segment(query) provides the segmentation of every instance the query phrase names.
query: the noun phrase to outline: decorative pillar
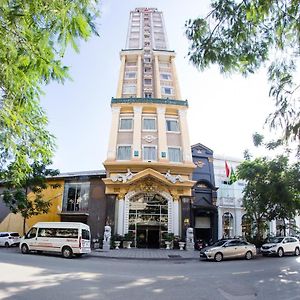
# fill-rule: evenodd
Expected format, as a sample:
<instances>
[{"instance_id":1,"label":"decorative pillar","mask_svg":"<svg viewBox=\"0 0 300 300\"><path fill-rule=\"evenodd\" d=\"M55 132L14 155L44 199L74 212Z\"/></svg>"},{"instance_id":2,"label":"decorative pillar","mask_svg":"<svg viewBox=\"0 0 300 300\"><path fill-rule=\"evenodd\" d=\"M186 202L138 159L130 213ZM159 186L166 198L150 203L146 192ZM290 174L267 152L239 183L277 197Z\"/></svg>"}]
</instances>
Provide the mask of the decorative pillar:
<instances>
[{"instance_id":1,"label":"decorative pillar","mask_svg":"<svg viewBox=\"0 0 300 300\"><path fill-rule=\"evenodd\" d=\"M238 236L242 236L242 223L241 212L241 208L237 208L236 206L235 211L235 236L240 237Z\"/></svg>"},{"instance_id":2,"label":"decorative pillar","mask_svg":"<svg viewBox=\"0 0 300 300\"><path fill-rule=\"evenodd\" d=\"M140 160L141 158L141 129L142 123L141 125L142 119L142 108L141 106L137 106L135 107L134 108L134 118L133 137L133 160Z\"/></svg>"},{"instance_id":3,"label":"decorative pillar","mask_svg":"<svg viewBox=\"0 0 300 300\"><path fill-rule=\"evenodd\" d=\"M179 83L176 70L175 61L175 57L173 57L175 56L171 57L171 63L173 79L173 83L175 88L175 99L179 99L180 101L181 97L181 93L180 90Z\"/></svg>"},{"instance_id":4,"label":"decorative pillar","mask_svg":"<svg viewBox=\"0 0 300 300\"><path fill-rule=\"evenodd\" d=\"M154 65L155 71L155 90L156 92L155 97L160 99L161 97L162 99L161 92L160 75L159 68L159 64L158 55L154 55L155 63L155 67Z\"/></svg>"},{"instance_id":5,"label":"decorative pillar","mask_svg":"<svg viewBox=\"0 0 300 300\"><path fill-rule=\"evenodd\" d=\"M186 113L187 115L187 110L185 109L181 109L177 112L179 113L180 123L181 140L183 156L183 162L186 163L192 163L192 157L190 145L189 134L187 123L187 118Z\"/></svg>"},{"instance_id":6,"label":"decorative pillar","mask_svg":"<svg viewBox=\"0 0 300 300\"><path fill-rule=\"evenodd\" d=\"M174 198L173 205L173 232L175 236L178 235L179 235L179 201L178 197L176 198Z\"/></svg>"},{"instance_id":7,"label":"decorative pillar","mask_svg":"<svg viewBox=\"0 0 300 300\"><path fill-rule=\"evenodd\" d=\"M166 128L165 107L158 107L157 110L157 114L158 132L159 136L158 137L158 160L161 161L167 161L167 141Z\"/></svg>"},{"instance_id":8,"label":"decorative pillar","mask_svg":"<svg viewBox=\"0 0 300 300\"><path fill-rule=\"evenodd\" d=\"M125 68L125 63L126 59L125 54L121 54L121 64L120 68L118 84L116 98L122 98L122 90L124 78Z\"/></svg>"},{"instance_id":9,"label":"decorative pillar","mask_svg":"<svg viewBox=\"0 0 300 300\"><path fill-rule=\"evenodd\" d=\"M107 160L115 160L116 158L116 154L117 138L119 122L120 111L120 107L113 106L112 109L112 118L110 134L109 138L108 151L107 156Z\"/></svg>"},{"instance_id":10,"label":"decorative pillar","mask_svg":"<svg viewBox=\"0 0 300 300\"><path fill-rule=\"evenodd\" d=\"M118 195L118 219L117 230L117 234L122 235L123 235L123 231L124 217L124 200L122 195Z\"/></svg>"},{"instance_id":11,"label":"decorative pillar","mask_svg":"<svg viewBox=\"0 0 300 300\"><path fill-rule=\"evenodd\" d=\"M142 77L143 79L142 72L142 56L140 55L138 55L137 66L137 98L142 98Z\"/></svg>"},{"instance_id":12,"label":"decorative pillar","mask_svg":"<svg viewBox=\"0 0 300 300\"><path fill-rule=\"evenodd\" d=\"M223 236L223 213L221 209L219 207L218 212L218 239L221 239Z\"/></svg>"}]
</instances>

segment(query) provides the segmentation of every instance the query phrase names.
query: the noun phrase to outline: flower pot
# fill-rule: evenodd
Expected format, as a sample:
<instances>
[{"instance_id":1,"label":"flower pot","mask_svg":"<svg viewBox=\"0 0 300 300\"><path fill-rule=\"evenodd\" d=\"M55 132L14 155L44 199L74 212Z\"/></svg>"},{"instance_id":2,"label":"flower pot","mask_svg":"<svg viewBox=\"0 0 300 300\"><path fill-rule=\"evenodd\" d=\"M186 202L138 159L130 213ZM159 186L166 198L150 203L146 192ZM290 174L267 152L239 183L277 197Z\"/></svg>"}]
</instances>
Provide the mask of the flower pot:
<instances>
[{"instance_id":1,"label":"flower pot","mask_svg":"<svg viewBox=\"0 0 300 300\"><path fill-rule=\"evenodd\" d=\"M167 241L165 241L166 249L166 250L170 250L170 248L171 242Z\"/></svg>"},{"instance_id":2,"label":"flower pot","mask_svg":"<svg viewBox=\"0 0 300 300\"><path fill-rule=\"evenodd\" d=\"M118 250L121 242L119 241L114 241L114 245L116 250Z\"/></svg>"},{"instance_id":3,"label":"flower pot","mask_svg":"<svg viewBox=\"0 0 300 300\"><path fill-rule=\"evenodd\" d=\"M127 249L131 249L131 247L132 241L123 241L123 247Z\"/></svg>"},{"instance_id":4,"label":"flower pot","mask_svg":"<svg viewBox=\"0 0 300 300\"><path fill-rule=\"evenodd\" d=\"M179 244L180 250L184 250L185 242L179 242Z\"/></svg>"}]
</instances>

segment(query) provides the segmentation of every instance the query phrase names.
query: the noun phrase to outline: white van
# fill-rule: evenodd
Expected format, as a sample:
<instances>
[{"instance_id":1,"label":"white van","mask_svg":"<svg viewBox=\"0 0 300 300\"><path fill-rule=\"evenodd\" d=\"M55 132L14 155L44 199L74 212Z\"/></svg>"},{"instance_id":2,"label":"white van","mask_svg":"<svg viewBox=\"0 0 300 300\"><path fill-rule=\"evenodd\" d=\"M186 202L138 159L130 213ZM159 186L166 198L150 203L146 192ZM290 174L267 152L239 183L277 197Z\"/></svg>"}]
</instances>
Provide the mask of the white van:
<instances>
[{"instance_id":1,"label":"white van","mask_svg":"<svg viewBox=\"0 0 300 300\"><path fill-rule=\"evenodd\" d=\"M37 222L20 241L20 249L23 254L27 254L31 251L36 251L40 253L44 251L47 252L56 252L61 253L64 258L72 258L73 254L79 257L83 254L89 253L91 252L90 239L90 229L88 225L82 223L66 222Z\"/></svg>"}]
</instances>

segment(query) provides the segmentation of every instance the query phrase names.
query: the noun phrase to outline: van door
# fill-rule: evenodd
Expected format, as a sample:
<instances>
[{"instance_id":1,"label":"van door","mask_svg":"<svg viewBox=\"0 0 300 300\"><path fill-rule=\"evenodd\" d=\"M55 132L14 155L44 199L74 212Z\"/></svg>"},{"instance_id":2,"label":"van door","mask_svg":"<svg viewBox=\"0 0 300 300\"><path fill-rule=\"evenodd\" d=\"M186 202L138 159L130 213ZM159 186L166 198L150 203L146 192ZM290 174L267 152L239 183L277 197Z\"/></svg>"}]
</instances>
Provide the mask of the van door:
<instances>
[{"instance_id":1,"label":"van door","mask_svg":"<svg viewBox=\"0 0 300 300\"><path fill-rule=\"evenodd\" d=\"M29 250L36 250L37 236L36 238L37 233L37 229L36 227L32 227L29 232L25 235L24 240L27 244L29 246Z\"/></svg>"}]
</instances>

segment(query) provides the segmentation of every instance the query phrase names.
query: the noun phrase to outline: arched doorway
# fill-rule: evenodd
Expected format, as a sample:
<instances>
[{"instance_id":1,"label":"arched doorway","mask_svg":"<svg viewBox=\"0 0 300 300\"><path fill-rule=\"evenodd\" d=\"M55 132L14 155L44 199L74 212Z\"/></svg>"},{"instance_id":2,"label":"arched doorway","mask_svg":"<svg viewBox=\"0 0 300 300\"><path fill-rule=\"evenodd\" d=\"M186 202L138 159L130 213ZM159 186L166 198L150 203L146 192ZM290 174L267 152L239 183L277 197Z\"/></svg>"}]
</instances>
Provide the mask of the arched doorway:
<instances>
[{"instance_id":1,"label":"arched doorway","mask_svg":"<svg viewBox=\"0 0 300 300\"><path fill-rule=\"evenodd\" d=\"M162 243L163 237L168 231L168 200L160 194L153 192L148 192L144 193L139 193L130 198L129 203L129 209L128 232L132 232L132 233L135 238L134 245L139 248L160 248Z\"/></svg>"}]
</instances>

